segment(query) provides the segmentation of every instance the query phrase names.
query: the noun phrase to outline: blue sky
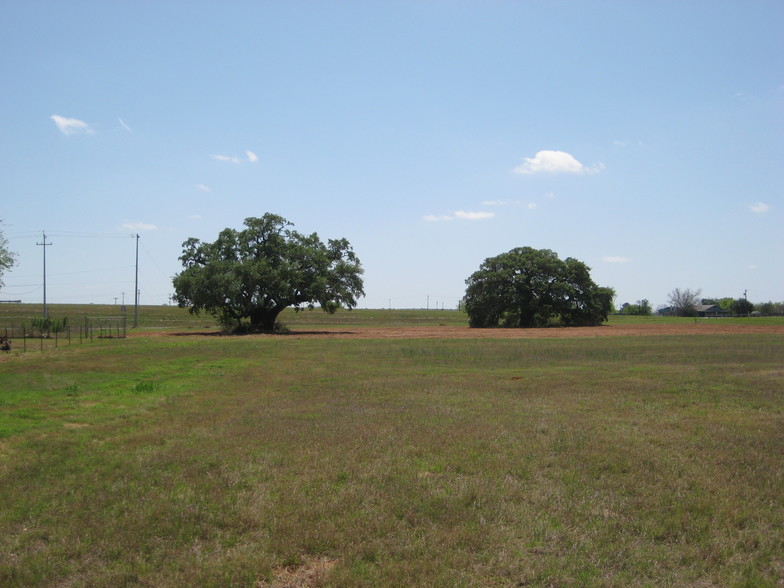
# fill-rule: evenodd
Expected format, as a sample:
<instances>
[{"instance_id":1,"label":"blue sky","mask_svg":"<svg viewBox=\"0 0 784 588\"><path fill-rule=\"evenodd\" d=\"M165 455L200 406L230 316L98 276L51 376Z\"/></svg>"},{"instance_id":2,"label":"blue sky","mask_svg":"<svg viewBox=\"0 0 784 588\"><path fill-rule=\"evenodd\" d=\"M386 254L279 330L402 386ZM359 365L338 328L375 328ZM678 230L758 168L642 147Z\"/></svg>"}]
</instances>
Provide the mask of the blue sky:
<instances>
[{"instance_id":1,"label":"blue sky","mask_svg":"<svg viewBox=\"0 0 784 588\"><path fill-rule=\"evenodd\" d=\"M287 217L298 231L349 240L364 265L366 294L359 307L454 308L465 291L465 280L485 259L522 245L549 249L589 264L594 282L617 289L616 305L645 298L660 306L674 288L700 289L705 297L748 296L751 301L784 300L784 197L784 5L782 1L435 1L48 1L4 2L0 8L0 219L19 264L5 276L0 298L41 302L43 251L47 257L47 301L53 303L133 301L136 238L139 233L139 284L141 304L166 304L183 242L191 236L212 242L223 227L241 228L244 218L271 212Z\"/></svg>"}]
</instances>

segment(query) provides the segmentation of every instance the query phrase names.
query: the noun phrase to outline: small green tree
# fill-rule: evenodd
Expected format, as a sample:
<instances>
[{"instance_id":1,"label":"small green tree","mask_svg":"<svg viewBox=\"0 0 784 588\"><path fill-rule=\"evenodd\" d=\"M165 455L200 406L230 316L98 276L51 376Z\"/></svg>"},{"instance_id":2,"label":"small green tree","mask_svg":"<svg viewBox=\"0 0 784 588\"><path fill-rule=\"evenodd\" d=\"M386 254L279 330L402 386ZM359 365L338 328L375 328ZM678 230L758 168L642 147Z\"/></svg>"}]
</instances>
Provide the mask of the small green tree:
<instances>
[{"instance_id":1,"label":"small green tree","mask_svg":"<svg viewBox=\"0 0 784 588\"><path fill-rule=\"evenodd\" d=\"M652 315L652 308L647 298L642 300L638 300L636 304L631 304L625 303L622 307L620 311L621 314L629 315L648 316Z\"/></svg>"},{"instance_id":2,"label":"small green tree","mask_svg":"<svg viewBox=\"0 0 784 588\"><path fill-rule=\"evenodd\" d=\"M203 243L194 237L183 242L183 253L180 259L185 269L173 278L174 298L180 307L189 307L190 312L198 314L202 309L219 319L226 326L234 324L241 330L246 320L252 330L273 331L280 311L292 306L298 310L304 307L313 308L317 305L330 314L341 306L352 308L356 306L357 298L364 295L361 264L346 239L330 240L325 245L316 234L304 235L288 228L292 224L280 216L268 213L259 218L252 217L245 219L245 230L224 229L214 243Z\"/></svg>"},{"instance_id":3,"label":"small green tree","mask_svg":"<svg viewBox=\"0 0 784 588\"><path fill-rule=\"evenodd\" d=\"M741 316L747 316L751 314L754 310L754 304L744 298L740 298L733 301L729 309L735 314Z\"/></svg>"},{"instance_id":4,"label":"small green tree","mask_svg":"<svg viewBox=\"0 0 784 588\"><path fill-rule=\"evenodd\" d=\"M583 326L600 324L606 320L612 306L614 291L610 288L599 287L590 278L589 269L584 263L572 258L562 260L551 250L522 247L485 260L477 271L466 280L467 286L465 305L471 327L492 327L501 325L511 327L536 327L547 326L553 318L566 326Z\"/></svg>"},{"instance_id":5,"label":"small green tree","mask_svg":"<svg viewBox=\"0 0 784 588\"><path fill-rule=\"evenodd\" d=\"M2 278L5 272L13 267L16 261L16 254L8 249L8 242L2 231L0 231L0 288L4 285ZM2 225L2 221L0 219L0 225Z\"/></svg>"}]
</instances>

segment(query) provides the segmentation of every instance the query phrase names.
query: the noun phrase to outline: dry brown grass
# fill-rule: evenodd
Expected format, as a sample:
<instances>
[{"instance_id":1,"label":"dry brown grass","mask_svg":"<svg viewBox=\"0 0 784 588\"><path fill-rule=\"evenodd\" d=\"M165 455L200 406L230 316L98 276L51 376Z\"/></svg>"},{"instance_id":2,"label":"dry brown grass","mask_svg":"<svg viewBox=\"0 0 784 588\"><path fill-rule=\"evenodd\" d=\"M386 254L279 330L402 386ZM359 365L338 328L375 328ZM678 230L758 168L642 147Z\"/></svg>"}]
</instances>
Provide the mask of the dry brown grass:
<instances>
[{"instance_id":1,"label":"dry brown grass","mask_svg":"<svg viewBox=\"0 0 784 588\"><path fill-rule=\"evenodd\" d=\"M306 558L298 565L294 565L278 567L272 570L273 579L269 581L263 580L258 583L259 588L312 588L324 585L331 571L336 566L336 560L324 557L314 558Z\"/></svg>"}]
</instances>

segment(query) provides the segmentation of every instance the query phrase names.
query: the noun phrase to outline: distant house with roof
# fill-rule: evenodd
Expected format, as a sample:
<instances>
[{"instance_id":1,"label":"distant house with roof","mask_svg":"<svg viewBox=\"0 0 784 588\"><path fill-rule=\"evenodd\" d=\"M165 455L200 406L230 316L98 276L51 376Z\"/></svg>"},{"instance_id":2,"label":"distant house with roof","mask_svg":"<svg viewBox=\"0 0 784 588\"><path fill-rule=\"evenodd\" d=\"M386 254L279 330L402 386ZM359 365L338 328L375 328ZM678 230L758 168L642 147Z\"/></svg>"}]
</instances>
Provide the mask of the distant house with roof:
<instances>
[{"instance_id":1,"label":"distant house with roof","mask_svg":"<svg viewBox=\"0 0 784 588\"><path fill-rule=\"evenodd\" d=\"M730 311L726 310L715 304L699 304L694 307L693 314L689 315L703 318L714 317L726 317L731 316ZM677 316L676 310L672 307L662 307L657 310L657 314L661 316Z\"/></svg>"},{"instance_id":2,"label":"distant house with roof","mask_svg":"<svg viewBox=\"0 0 784 588\"><path fill-rule=\"evenodd\" d=\"M696 315L699 317L724 317L729 316L729 312L719 306L715 304L701 304L695 306Z\"/></svg>"}]
</instances>

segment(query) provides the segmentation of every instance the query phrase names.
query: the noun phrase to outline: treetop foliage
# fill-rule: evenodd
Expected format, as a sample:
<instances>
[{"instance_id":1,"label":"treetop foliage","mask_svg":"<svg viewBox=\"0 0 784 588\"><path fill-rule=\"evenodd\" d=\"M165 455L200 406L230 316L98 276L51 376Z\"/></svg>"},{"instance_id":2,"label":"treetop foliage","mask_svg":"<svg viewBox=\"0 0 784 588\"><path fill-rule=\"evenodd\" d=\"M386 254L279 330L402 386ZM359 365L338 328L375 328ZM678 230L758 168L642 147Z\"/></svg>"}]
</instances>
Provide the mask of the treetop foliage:
<instances>
[{"instance_id":1,"label":"treetop foliage","mask_svg":"<svg viewBox=\"0 0 784 588\"><path fill-rule=\"evenodd\" d=\"M173 279L176 300L181 307L189 306L191 312L197 313L203 310L215 316L225 325L235 324L240 328L245 320L249 320L250 329L274 330L276 318L283 309L293 306L297 310L318 306L331 314L339 307L354 308L358 298L364 295L361 263L346 239L330 239L325 245L316 233L305 235L289 228L293 225L281 216L268 213L259 218L251 217L244 220L244 230L223 229L214 243L205 243L193 237L185 241L180 259L184 270Z\"/></svg>"},{"instance_id":2,"label":"treetop foliage","mask_svg":"<svg viewBox=\"0 0 784 588\"><path fill-rule=\"evenodd\" d=\"M477 271L466 280L467 287L465 305L471 327L492 327L501 325L515 327L535 327L548 326L554 318L564 326L598 325L605 321L612 307L614 292L611 288L597 286L590 277L590 269L584 263L572 258L561 260L555 252L545 249L538 250L530 247L521 247L485 260Z\"/></svg>"}]
</instances>

